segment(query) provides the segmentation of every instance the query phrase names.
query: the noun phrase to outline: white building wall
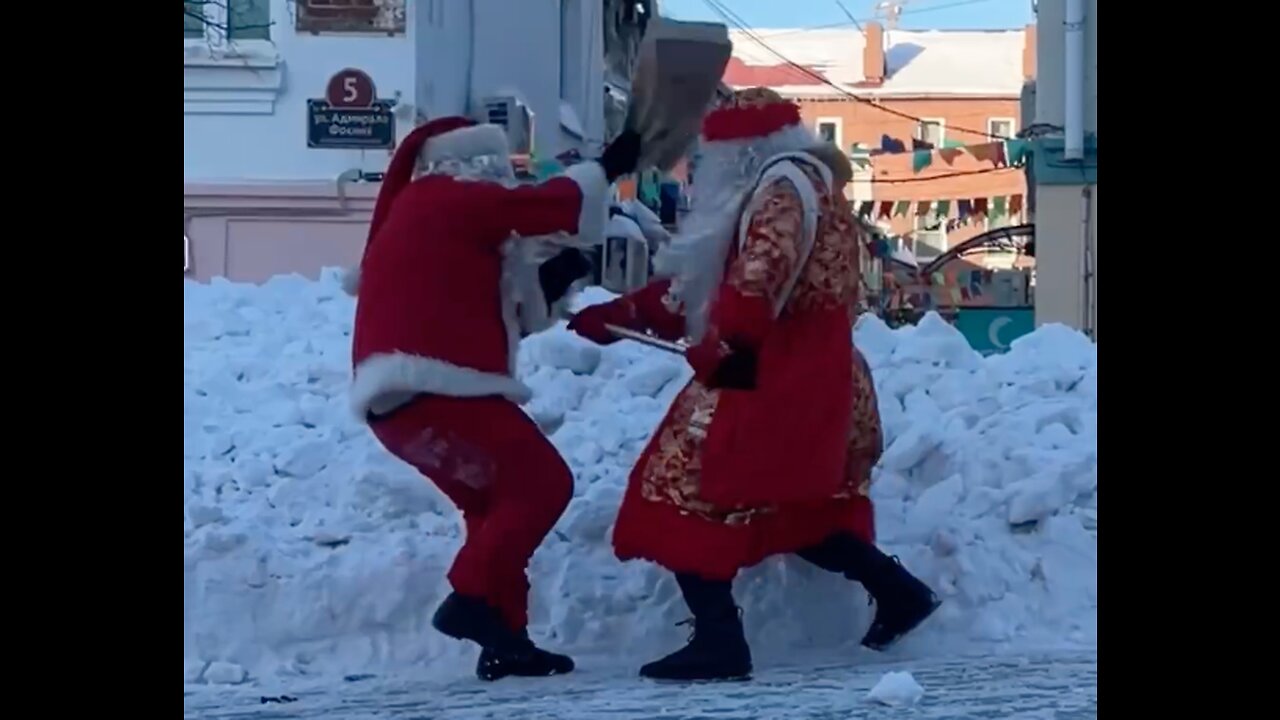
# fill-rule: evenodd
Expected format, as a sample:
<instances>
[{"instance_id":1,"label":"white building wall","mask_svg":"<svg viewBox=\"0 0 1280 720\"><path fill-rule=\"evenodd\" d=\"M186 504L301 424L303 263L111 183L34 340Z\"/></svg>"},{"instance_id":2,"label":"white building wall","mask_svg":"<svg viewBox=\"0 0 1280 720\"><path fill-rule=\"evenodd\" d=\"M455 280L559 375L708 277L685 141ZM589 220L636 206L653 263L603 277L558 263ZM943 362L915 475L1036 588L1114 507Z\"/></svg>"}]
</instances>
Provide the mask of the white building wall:
<instances>
[{"instance_id":1,"label":"white building wall","mask_svg":"<svg viewBox=\"0 0 1280 720\"><path fill-rule=\"evenodd\" d=\"M600 0L411 0L408 4L404 36L300 33L295 30L290 0L272 0L272 41L242 41L235 43L237 58L213 59L205 41L184 40L184 181L195 182L332 180L349 169L382 172L391 154L386 151L309 149L306 145L306 100L323 97L328 79L342 68L354 67L370 74L382 99L398 98L397 131L401 137L413 127L415 117L470 113L467 90L472 104L489 95L513 92L529 104L535 115L536 149L544 158L580 144L578 139L561 131L561 62L572 63L566 74L573 86L563 89L589 140L585 153L597 150L603 134L603 24ZM562 25L581 35L561 43ZM561 1L570 16L562 19Z\"/></svg>"},{"instance_id":2,"label":"white building wall","mask_svg":"<svg viewBox=\"0 0 1280 720\"><path fill-rule=\"evenodd\" d=\"M1036 278L1035 299L1037 324L1062 323L1088 332L1097 340L1097 230L1098 196L1096 183L1092 186L1088 246L1085 241L1082 184L1046 184L1046 177L1036 177L1034 222L1036 226ZM1063 126L1065 122L1065 0L1039 0L1037 12L1037 78L1035 92L1035 122ZM1086 7L1084 100L1085 132L1097 134L1097 0L1088 0Z\"/></svg>"},{"instance_id":3,"label":"white building wall","mask_svg":"<svg viewBox=\"0 0 1280 720\"><path fill-rule=\"evenodd\" d=\"M1040 0L1037 6L1036 22L1037 28L1037 70L1035 100L1035 122L1063 126L1065 118L1065 33L1064 29L1066 0ZM1086 9L1085 46L1086 67L1085 78L1085 132L1097 132L1097 12L1098 0L1087 0Z\"/></svg>"}]
</instances>

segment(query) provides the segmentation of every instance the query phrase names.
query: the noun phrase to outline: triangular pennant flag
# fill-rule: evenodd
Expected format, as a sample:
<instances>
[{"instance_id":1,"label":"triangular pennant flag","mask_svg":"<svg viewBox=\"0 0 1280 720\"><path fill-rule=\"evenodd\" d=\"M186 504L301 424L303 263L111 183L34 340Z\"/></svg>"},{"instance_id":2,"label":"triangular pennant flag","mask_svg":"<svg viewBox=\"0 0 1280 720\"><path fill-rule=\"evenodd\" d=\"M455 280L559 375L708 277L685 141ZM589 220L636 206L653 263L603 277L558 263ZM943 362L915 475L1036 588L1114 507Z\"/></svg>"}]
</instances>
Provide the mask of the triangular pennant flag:
<instances>
[{"instance_id":1,"label":"triangular pennant flag","mask_svg":"<svg viewBox=\"0 0 1280 720\"><path fill-rule=\"evenodd\" d=\"M894 206L893 201L885 200L880 203L878 215L878 219L890 219Z\"/></svg>"},{"instance_id":2,"label":"triangular pennant flag","mask_svg":"<svg viewBox=\"0 0 1280 720\"><path fill-rule=\"evenodd\" d=\"M950 212L951 201L947 199L936 201L936 213L941 218L945 218L949 216Z\"/></svg>"},{"instance_id":3,"label":"triangular pennant flag","mask_svg":"<svg viewBox=\"0 0 1280 720\"><path fill-rule=\"evenodd\" d=\"M985 198L977 198L973 199L973 214L978 215L987 216L988 212L988 199L984 197Z\"/></svg>"},{"instance_id":4,"label":"triangular pennant flag","mask_svg":"<svg viewBox=\"0 0 1280 720\"><path fill-rule=\"evenodd\" d=\"M960 298L964 301L969 301L972 296L970 291L968 287L962 286L958 288Z\"/></svg>"},{"instance_id":5,"label":"triangular pennant flag","mask_svg":"<svg viewBox=\"0 0 1280 720\"><path fill-rule=\"evenodd\" d=\"M1008 212L1011 217L1020 217L1023 209L1024 196L1021 194L1015 194L1010 197Z\"/></svg>"},{"instance_id":6,"label":"triangular pennant flag","mask_svg":"<svg viewBox=\"0 0 1280 720\"><path fill-rule=\"evenodd\" d=\"M901 141L886 134L882 134L880 148L883 152L890 153L896 153L905 152L905 144Z\"/></svg>"},{"instance_id":7,"label":"triangular pennant flag","mask_svg":"<svg viewBox=\"0 0 1280 720\"><path fill-rule=\"evenodd\" d=\"M938 151L939 156L949 165L954 164L955 159L961 155L963 151L958 148L945 148Z\"/></svg>"},{"instance_id":8,"label":"triangular pennant flag","mask_svg":"<svg viewBox=\"0 0 1280 720\"><path fill-rule=\"evenodd\" d=\"M893 212L893 217L907 217L910 209L910 201L906 200L900 200L894 205Z\"/></svg>"},{"instance_id":9,"label":"triangular pennant flag","mask_svg":"<svg viewBox=\"0 0 1280 720\"><path fill-rule=\"evenodd\" d=\"M991 199L991 217L1004 217L1006 214L1006 208L1007 198L1003 196L998 196Z\"/></svg>"},{"instance_id":10,"label":"triangular pennant flag","mask_svg":"<svg viewBox=\"0 0 1280 720\"><path fill-rule=\"evenodd\" d=\"M1005 142L1006 147L1005 149L1006 155L1009 165L1017 166L1025 163L1030 149L1030 142L1025 139L1011 139Z\"/></svg>"},{"instance_id":11,"label":"triangular pennant flag","mask_svg":"<svg viewBox=\"0 0 1280 720\"><path fill-rule=\"evenodd\" d=\"M870 218L875 202L867 200L868 201L862 201L859 206L858 215L863 218Z\"/></svg>"},{"instance_id":12,"label":"triangular pennant flag","mask_svg":"<svg viewBox=\"0 0 1280 720\"><path fill-rule=\"evenodd\" d=\"M932 277L932 284L937 286L944 287L947 285L946 276L941 272L935 272Z\"/></svg>"},{"instance_id":13,"label":"triangular pennant flag","mask_svg":"<svg viewBox=\"0 0 1280 720\"><path fill-rule=\"evenodd\" d=\"M932 209L933 202L928 200L917 202L915 215L921 217L929 215Z\"/></svg>"},{"instance_id":14,"label":"triangular pennant flag","mask_svg":"<svg viewBox=\"0 0 1280 720\"><path fill-rule=\"evenodd\" d=\"M932 163L932 150L922 150L918 149L913 152L912 165L913 173L918 173Z\"/></svg>"},{"instance_id":15,"label":"triangular pennant flag","mask_svg":"<svg viewBox=\"0 0 1280 720\"><path fill-rule=\"evenodd\" d=\"M983 143L985 144L970 145L965 148L977 161L989 161L993 163L998 163L999 157L998 147L1002 148L1004 143Z\"/></svg>"},{"instance_id":16,"label":"triangular pennant flag","mask_svg":"<svg viewBox=\"0 0 1280 720\"><path fill-rule=\"evenodd\" d=\"M973 214L972 205L972 201L968 199L960 199L958 202L958 216L961 221L966 219Z\"/></svg>"}]
</instances>

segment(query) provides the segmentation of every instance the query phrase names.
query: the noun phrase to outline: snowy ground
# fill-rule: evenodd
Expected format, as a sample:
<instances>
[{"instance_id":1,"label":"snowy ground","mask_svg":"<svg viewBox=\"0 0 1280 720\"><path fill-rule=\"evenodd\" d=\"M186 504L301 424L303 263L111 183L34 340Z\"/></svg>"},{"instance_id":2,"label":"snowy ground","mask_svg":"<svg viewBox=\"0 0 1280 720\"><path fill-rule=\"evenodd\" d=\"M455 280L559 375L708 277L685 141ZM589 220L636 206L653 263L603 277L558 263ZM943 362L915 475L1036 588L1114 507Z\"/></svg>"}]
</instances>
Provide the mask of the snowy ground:
<instances>
[{"instance_id":1,"label":"snowy ground","mask_svg":"<svg viewBox=\"0 0 1280 720\"><path fill-rule=\"evenodd\" d=\"M368 694L339 676L368 673L431 686L467 677L474 652L431 631L429 615L448 590L442 577L461 534L455 512L430 485L383 452L346 410L352 304L332 277L318 283L284 276L262 286L184 284L184 684L193 690L187 704L217 696L231 701L269 687L305 687L323 678L342 697ZM1096 445L1096 347L1074 331L1052 325L1018 341L1008 354L983 360L946 324L932 315L915 328L892 331L873 318L861 320L854 336L874 369L889 446L873 487L882 542L945 598L935 617L886 657L853 650L871 611L856 586L790 559L774 559L741 575L736 585L762 680L750 686L782 700L789 690L762 690L803 652L847 656L850 666L803 679L809 691L839 674L870 688L874 663L907 663L930 694L929 667L961 654L982 654L998 665L1013 653L1025 662L1070 651L1068 667L1082 669L1096 646L1097 478ZM673 624L687 615L671 577L648 563L618 564L607 541L628 470L688 372L680 359L626 341L601 350L560 329L527 340L520 354L521 375L537 394L529 407L576 472L575 501L533 560L532 632L540 642L605 664L570 681L589 704L608 702L594 688L679 645L685 635ZM466 710L463 695L445 695L450 717L486 716ZM660 709L662 693L652 689L646 701ZM292 706L262 705L292 717Z\"/></svg>"},{"instance_id":2,"label":"snowy ground","mask_svg":"<svg viewBox=\"0 0 1280 720\"><path fill-rule=\"evenodd\" d=\"M186 718L261 720L291 718L490 720L609 720L714 718L718 720L826 720L969 719L1067 720L1097 717L1096 654L1076 652L1014 657L957 658L885 665L852 665L829 659L800 666L789 664L757 672L751 683L676 685L643 682L624 672L587 669L561 678L483 683L477 680L382 682L375 678L288 691L273 688L193 689L184 700ZM893 684L891 673L907 672L924 693L915 704L885 705L868 697L874 687ZM896 697L890 692L883 699L891 703Z\"/></svg>"}]
</instances>

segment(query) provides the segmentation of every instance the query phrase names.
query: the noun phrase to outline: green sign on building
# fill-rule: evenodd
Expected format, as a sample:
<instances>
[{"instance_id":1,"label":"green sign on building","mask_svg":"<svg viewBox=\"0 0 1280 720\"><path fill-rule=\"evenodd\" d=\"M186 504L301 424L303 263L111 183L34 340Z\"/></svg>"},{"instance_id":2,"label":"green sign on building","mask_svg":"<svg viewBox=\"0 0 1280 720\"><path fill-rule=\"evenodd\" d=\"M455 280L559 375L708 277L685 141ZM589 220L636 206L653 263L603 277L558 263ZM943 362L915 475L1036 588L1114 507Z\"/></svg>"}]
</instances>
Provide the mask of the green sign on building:
<instances>
[{"instance_id":1,"label":"green sign on building","mask_svg":"<svg viewBox=\"0 0 1280 720\"><path fill-rule=\"evenodd\" d=\"M1007 351L1011 343L1017 338L1030 333L1035 329L1034 307L960 307L957 312L955 326L975 350L984 355L989 355Z\"/></svg>"}]
</instances>

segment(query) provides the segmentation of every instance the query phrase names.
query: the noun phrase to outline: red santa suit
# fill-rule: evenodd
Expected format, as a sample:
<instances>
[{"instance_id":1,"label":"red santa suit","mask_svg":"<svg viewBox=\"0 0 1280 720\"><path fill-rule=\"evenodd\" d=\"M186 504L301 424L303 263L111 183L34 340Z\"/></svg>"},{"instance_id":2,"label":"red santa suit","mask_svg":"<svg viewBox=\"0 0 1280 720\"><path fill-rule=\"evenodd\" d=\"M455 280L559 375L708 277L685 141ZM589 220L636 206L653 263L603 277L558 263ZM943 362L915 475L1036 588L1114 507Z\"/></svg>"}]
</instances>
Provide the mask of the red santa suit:
<instances>
[{"instance_id":1,"label":"red santa suit","mask_svg":"<svg viewBox=\"0 0 1280 720\"><path fill-rule=\"evenodd\" d=\"M830 169L803 150L814 143L791 103L716 110L705 121L692 211L672 245L655 259L658 274L670 277L610 303L597 320L676 339L687 336L696 344L689 358L724 355L722 342L752 349L758 358L754 390L712 389L700 373L681 391L633 469L614 531L615 550L620 559L647 558L673 571L723 581L772 554L796 552L839 532L850 532L868 543L874 540L873 510L868 494L871 470L882 449L881 427L870 372L850 340L858 294L861 235L845 204L833 191Z\"/></svg>"},{"instance_id":2,"label":"red santa suit","mask_svg":"<svg viewBox=\"0 0 1280 720\"><path fill-rule=\"evenodd\" d=\"M538 265L578 237L599 238L606 218L608 184L600 164L590 162L571 167L565 175L534 186L515 186L503 129L460 118L442 118L418 128L407 137L392 160L376 204L366 248L353 287L359 287L353 339L352 408L388 450L425 474L460 508L466 522L466 539L448 575L456 593L488 601L516 631L526 626L527 561L568 504L572 491L572 473L538 428L516 404L528 400L531 391L515 377L516 349L521 336L551 326L559 308L547 308L538 280Z\"/></svg>"}]
</instances>

